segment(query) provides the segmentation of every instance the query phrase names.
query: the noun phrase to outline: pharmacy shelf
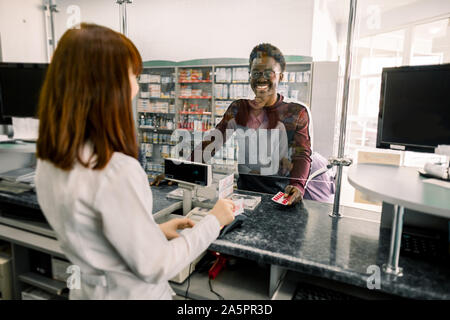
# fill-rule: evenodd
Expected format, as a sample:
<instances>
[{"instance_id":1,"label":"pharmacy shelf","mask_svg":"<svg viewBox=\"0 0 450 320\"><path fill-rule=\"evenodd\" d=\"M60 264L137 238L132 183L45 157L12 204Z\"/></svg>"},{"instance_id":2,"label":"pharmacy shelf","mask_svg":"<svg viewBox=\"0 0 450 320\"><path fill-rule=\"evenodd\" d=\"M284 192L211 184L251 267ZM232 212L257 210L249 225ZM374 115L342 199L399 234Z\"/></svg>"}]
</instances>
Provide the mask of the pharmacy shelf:
<instances>
[{"instance_id":1,"label":"pharmacy shelf","mask_svg":"<svg viewBox=\"0 0 450 320\"><path fill-rule=\"evenodd\" d=\"M171 100L176 98L174 97L141 97L138 99L148 99L152 100L150 99L161 100Z\"/></svg>"},{"instance_id":2,"label":"pharmacy shelf","mask_svg":"<svg viewBox=\"0 0 450 320\"><path fill-rule=\"evenodd\" d=\"M139 129L146 130L151 130L157 132L173 132L175 129L156 128L148 126L139 126Z\"/></svg>"},{"instance_id":3,"label":"pharmacy shelf","mask_svg":"<svg viewBox=\"0 0 450 320\"><path fill-rule=\"evenodd\" d=\"M67 295L68 290L66 282L51 279L33 272L29 272L24 274L19 275L19 280L23 282L41 289L52 294L60 296L65 294Z\"/></svg>"},{"instance_id":4,"label":"pharmacy shelf","mask_svg":"<svg viewBox=\"0 0 450 320\"><path fill-rule=\"evenodd\" d=\"M175 144L167 143L157 143L151 142L152 143L150 144L157 145L164 145L175 146ZM150 142L142 142L145 143L150 143ZM149 156L147 157L151 157L153 156Z\"/></svg>"},{"instance_id":5,"label":"pharmacy shelf","mask_svg":"<svg viewBox=\"0 0 450 320\"><path fill-rule=\"evenodd\" d=\"M180 130L185 130L191 132L195 132L193 131L200 132L207 132L213 129L196 130L189 128L177 128Z\"/></svg>"},{"instance_id":6,"label":"pharmacy shelf","mask_svg":"<svg viewBox=\"0 0 450 320\"><path fill-rule=\"evenodd\" d=\"M185 115L210 115L212 114L211 112L207 112L191 111L181 111L178 113Z\"/></svg>"},{"instance_id":7,"label":"pharmacy shelf","mask_svg":"<svg viewBox=\"0 0 450 320\"><path fill-rule=\"evenodd\" d=\"M153 84L164 85L171 84L174 82L164 82L166 83L158 82L139 82L139 84L150 84L148 85Z\"/></svg>"},{"instance_id":8,"label":"pharmacy shelf","mask_svg":"<svg viewBox=\"0 0 450 320\"><path fill-rule=\"evenodd\" d=\"M212 80L186 80L184 81L179 81L178 83L182 84L189 83L187 84L192 83L212 83Z\"/></svg>"},{"instance_id":9,"label":"pharmacy shelf","mask_svg":"<svg viewBox=\"0 0 450 320\"><path fill-rule=\"evenodd\" d=\"M179 96L179 99L210 99L213 97L211 96Z\"/></svg>"},{"instance_id":10,"label":"pharmacy shelf","mask_svg":"<svg viewBox=\"0 0 450 320\"><path fill-rule=\"evenodd\" d=\"M166 115L172 115L172 116L176 115L176 113L162 112L145 111L144 111L137 111L140 113L147 114L151 114Z\"/></svg>"},{"instance_id":11,"label":"pharmacy shelf","mask_svg":"<svg viewBox=\"0 0 450 320\"><path fill-rule=\"evenodd\" d=\"M239 81L235 80L237 81L215 81L216 84L249 84L249 81Z\"/></svg>"},{"instance_id":12,"label":"pharmacy shelf","mask_svg":"<svg viewBox=\"0 0 450 320\"><path fill-rule=\"evenodd\" d=\"M167 98L146 98L158 101L173 103L175 108L174 124L174 128L178 129L179 124L185 121L187 116L208 116L211 126L217 123L218 119L222 118L225 110L230 103L240 98L227 98L219 96L229 96L230 90L228 94L220 92L220 86L214 86L217 84L224 86L231 86L235 85L248 86L249 82L242 70L234 72L235 68L248 68L248 59L234 58L220 58L216 59L197 59L186 61L177 62L161 60L144 62L144 68L143 73L153 75L158 75L171 77L171 82L167 83L155 82L147 82L144 84L173 85L171 90L175 97ZM299 99L310 105L311 99L311 87L313 71L312 58L304 56L285 56L286 64L286 72L295 72L295 79L305 80L297 76L298 71L304 76L303 72L308 72L307 83L285 81L279 84L285 86L284 90L280 90L288 99L291 94L291 90L297 90ZM211 90L208 96L185 96L183 90L185 86L193 88L203 88L206 84ZM184 103L200 103L207 106L208 112L184 112ZM201 70L202 80L188 80L194 78L184 77L183 71L189 69L196 71ZM221 68L231 68L231 77L224 77L219 74ZM148 128L144 126L139 128L141 130L152 130L157 133L158 129ZM188 132L194 132L194 130L185 128ZM154 154L155 159L159 158L159 154ZM159 132L171 132L174 130L167 130ZM145 91L145 85L140 88ZM203 133L210 130L202 130ZM238 93L231 93L234 95Z\"/></svg>"}]
</instances>

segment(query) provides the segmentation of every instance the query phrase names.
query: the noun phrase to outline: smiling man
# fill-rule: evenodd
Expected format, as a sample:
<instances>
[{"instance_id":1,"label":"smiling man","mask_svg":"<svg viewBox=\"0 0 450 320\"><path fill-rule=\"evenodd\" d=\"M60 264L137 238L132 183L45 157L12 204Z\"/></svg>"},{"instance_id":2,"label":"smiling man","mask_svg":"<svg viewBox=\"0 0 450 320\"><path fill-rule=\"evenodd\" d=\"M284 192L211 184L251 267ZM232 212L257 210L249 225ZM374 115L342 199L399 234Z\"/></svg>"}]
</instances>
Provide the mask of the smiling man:
<instances>
[{"instance_id":1,"label":"smiling man","mask_svg":"<svg viewBox=\"0 0 450 320\"><path fill-rule=\"evenodd\" d=\"M284 57L280 50L271 44L264 43L255 47L251 52L249 62L251 87L255 95L255 100L241 99L232 102L225 113L223 118L213 131L223 138L218 143L214 137L205 138L196 150L203 154L202 161L205 153L214 154L214 150L206 152L209 145L214 142L216 148L222 146L230 136L230 130L243 138L244 144L239 144L238 167L239 177L237 183L239 189L272 194L284 191L289 198L289 205L295 204L301 201L305 192L305 185L310 173L311 159L310 119L307 107L295 102L287 102L282 95L277 93L278 84L282 80L286 65ZM164 178L163 173L150 184L157 186ZM191 155L191 160L194 161L196 152ZM251 140L256 136L256 140Z\"/></svg>"},{"instance_id":2,"label":"smiling man","mask_svg":"<svg viewBox=\"0 0 450 320\"><path fill-rule=\"evenodd\" d=\"M277 93L278 84L282 80L286 65L284 57L280 50L271 44L264 43L255 47L251 52L249 61L250 73L250 83L255 96L255 100L240 99L233 102L227 110L222 120L215 128L225 134L226 129L235 128L280 130L279 148L275 151L280 153L278 157L280 164L278 172L271 175L262 175L256 170L246 171L239 168L238 189L275 194L281 190L291 197L289 204L295 204L302 200L305 190L305 184L310 173L311 161L311 139L309 131L310 121L308 109L299 103L287 102L282 95ZM282 140L284 135L287 141Z\"/></svg>"}]
</instances>

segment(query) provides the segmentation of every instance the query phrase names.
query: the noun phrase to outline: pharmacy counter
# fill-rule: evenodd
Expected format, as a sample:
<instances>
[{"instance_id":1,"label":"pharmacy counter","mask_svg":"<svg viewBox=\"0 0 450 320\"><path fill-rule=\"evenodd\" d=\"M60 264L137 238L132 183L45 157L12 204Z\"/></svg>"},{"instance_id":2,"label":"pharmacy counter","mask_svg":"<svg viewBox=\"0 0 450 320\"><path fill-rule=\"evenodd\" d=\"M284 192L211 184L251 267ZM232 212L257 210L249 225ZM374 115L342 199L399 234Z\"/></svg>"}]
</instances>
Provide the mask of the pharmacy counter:
<instances>
[{"instance_id":1,"label":"pharmacy counter","mask_svg":"<svg viewBox=\"0 0 450 320\"><path fill-rule=\"evenodd\" d=\"M446 265L420 261L403 256L401 260L404 275L400 277L389 275L382 271L382 266L387 260L390 241L390 231L380 227L378 214L348 207L341 207L342 218L332 218L328 215L332 210L332 204L321 203L307 200L295 207L283 208L270 200L271 196L263 195L262 202L255 211L246 213L249 217L240 228L215 241L210 248L219 252L282 267L321 278L325 278L367 289L368 282L375 285L374 279L377 271L380 276L380 292L409 298L430 299L450 299L450 268Z\"/></svg>"},{"instance_id":2,"label":"pharmacy counter","mask_svg":"<svg viewBox=\"0 0 450 320\"><path fill-rule=\"evenodd\" d=\"M55 237L54 233L45 222L45 218L43 216L38 203L36 193L31 191L20 194L16 194L0 191L0 223L9 225L45 235ZM152 191L154 199L153 204L153 212L155 216L166 214L182 208L182 202L174 199L167 199L166 194L175 188L165 185L163 185L153 190ZM27 223L23 223L23 219L27 221ZM22 219L15 219L17 218L24 218Z\"/></svg>"},{"instance_id":3,"label":"pharmacy counter","mask_svg":"<svg viewBox=\"0 0 450 320\"><path fill-rule=\"evenodd\" d=\"M409 298L438 299L450 299L450 270L448 266L402 257L403 277L398 277L383 273L381 266L386 260L389 252L390 230L380 229L379 214L346 207L341 208L344 217L338 219L328 216L333 205L306 200L294 207L286 208L273 203L270 195L258 194L263 198L256 210L244 212L249 217L240 227L216 240L209 249L225 254L254 261L271 266L270 279L276 281L285 269L317 278L326 279L368 291L368 284L376 288L369 291ZM166 194L175 188L164 185L159 187L152 187L154 208L154 212L164 210L168 207L181 209L180 201L166 199ZM9 196L0 193L0 209L3 203L13 202L19 205L36 207L37 203L32 196ZM0 231L0 239L4 238ZM378 274L380 282L376 282Z\"/></svg>"}]
</instances>

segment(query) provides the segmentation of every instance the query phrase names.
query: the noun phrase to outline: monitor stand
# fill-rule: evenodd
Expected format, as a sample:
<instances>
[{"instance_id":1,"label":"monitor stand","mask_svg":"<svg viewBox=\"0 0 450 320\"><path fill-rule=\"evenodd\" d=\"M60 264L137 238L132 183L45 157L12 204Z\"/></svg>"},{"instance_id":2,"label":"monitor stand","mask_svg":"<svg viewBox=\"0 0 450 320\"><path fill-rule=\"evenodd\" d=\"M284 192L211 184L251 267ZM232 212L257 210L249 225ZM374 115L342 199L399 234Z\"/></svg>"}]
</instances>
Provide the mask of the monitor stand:
<instances>
[{"instance_id":1,"label":"monitor stand","mask_svg":"<svg viewBox=\"0 0 450 320\"><path fill-rule=\"evenodd\" d=\"M179 187L183 190L183 216L186 216L192 209L192 199L197 187L197 186L190 184L179 183Z\"/></svg>"}]
</instances>

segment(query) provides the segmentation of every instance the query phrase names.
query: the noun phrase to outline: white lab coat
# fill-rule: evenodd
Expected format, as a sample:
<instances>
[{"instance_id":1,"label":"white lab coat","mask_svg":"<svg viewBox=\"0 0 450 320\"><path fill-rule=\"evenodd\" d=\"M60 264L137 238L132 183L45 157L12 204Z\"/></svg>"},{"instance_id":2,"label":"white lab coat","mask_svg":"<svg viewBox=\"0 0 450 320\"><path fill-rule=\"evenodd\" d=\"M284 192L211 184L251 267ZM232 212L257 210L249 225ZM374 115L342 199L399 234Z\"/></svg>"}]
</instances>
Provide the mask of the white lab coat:
<instances>
[{"instance_id":1,"label":"white lab coat","mask_svg":"<svg viewBox=\"0 0 450 320\"><path fill-rule=\"evenodd\" d=\"M220 226L216 217L209 215L196 224L194 228L184 230L178 238L168 241L154 220L152 214L152 195L146 174L136 159L116 152L103 170L92 170L77 163L71 171L63 171L48 161L38 160L36 174L36 189L39 204L44 214L57 236L62 250L70 261L81 268L81 288L70 290L70 299L172 299L173 292L167 282L204 251L219 235Z\"/></svg>"}]
</instances>

